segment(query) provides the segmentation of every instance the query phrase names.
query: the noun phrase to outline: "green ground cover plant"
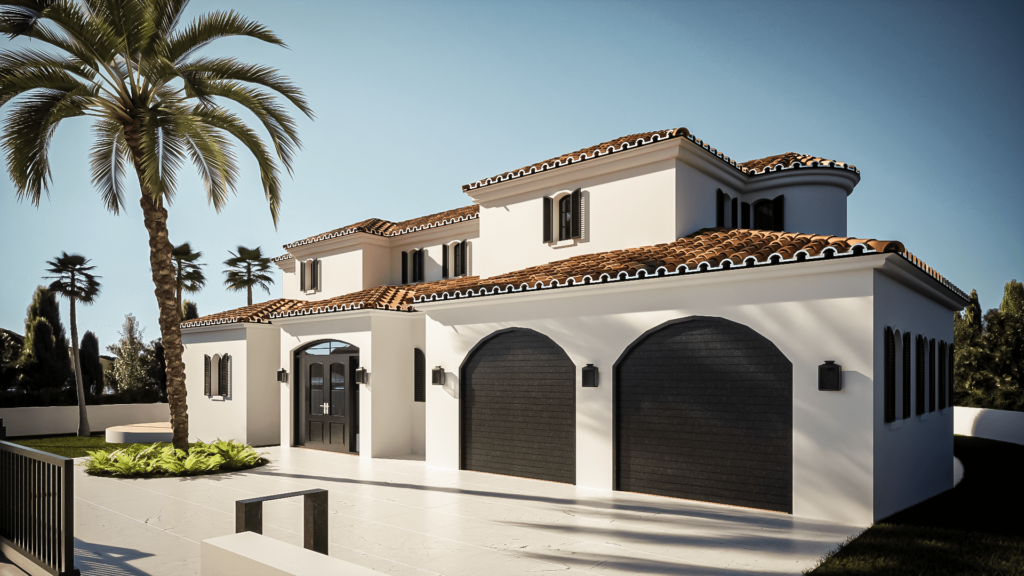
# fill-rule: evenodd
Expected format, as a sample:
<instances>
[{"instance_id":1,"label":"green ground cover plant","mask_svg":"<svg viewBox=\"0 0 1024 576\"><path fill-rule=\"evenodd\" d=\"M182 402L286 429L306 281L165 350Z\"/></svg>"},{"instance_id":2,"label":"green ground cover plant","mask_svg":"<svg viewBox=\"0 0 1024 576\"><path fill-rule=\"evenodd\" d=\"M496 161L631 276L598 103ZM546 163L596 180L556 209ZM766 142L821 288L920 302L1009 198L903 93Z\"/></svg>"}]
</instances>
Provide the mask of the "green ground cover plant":
<instances>
[{"instance_id":1,"label":"green ground cover plant","mask_svg":"<svg viewBox=\"0 0 1024 576\"><path fill-rule=\"evenodd\" d=\"M8 441L31 448L64 457L78 458L87 456L89 451L102 450L112 451L131 446L130 444L124 444L106 443L104 433L98 433L87 437L79 437L75 435L65 435L30 437L23 437L15 439L9 439Z\"/></svg>"},{"instance_id":2,"label":"green ground cover plant","mask_svg":"<svg viewBox=\"0 0 1024 576\"><path fill-rule=\"evenodd\" d=\"M251 469L270 462L252 447L238 442L218 440L212 443L197 442L190 445L188 451L177 449L168 443L133 444L111 450L101 449L88 452L89 457L84 464L87 473L94 475L128 478L167 476L190 476Z\"/></svg>"},{"instance_id":3,"label":"green ground cover plant","mask_svg":"<svg viewBox=\"0 0 1024 576\"><path fill-rule=\"evenodd\" d=\"M1024 526L1019 520L1024 512L1024 498L1019 487L1019 475L1010 472L1012 462L1024 461L1024 446L980 438L954 436L954 454L963 462L965 473L963 480L954 488L882 520L823 559L822 563L809 573L818 576L887 575L951 575L980 574L995 576L1024 574Z\"/></svg>"}]
</instances>

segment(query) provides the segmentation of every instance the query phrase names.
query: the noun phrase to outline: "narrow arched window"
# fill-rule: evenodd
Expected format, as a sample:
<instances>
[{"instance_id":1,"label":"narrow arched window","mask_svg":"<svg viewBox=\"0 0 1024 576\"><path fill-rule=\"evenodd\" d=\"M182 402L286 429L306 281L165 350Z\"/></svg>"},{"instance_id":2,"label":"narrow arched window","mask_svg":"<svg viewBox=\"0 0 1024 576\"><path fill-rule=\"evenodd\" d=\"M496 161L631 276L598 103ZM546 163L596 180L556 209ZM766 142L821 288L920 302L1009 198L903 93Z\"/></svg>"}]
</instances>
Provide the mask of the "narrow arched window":
<instances>
[{"instance_id":1,"label":"narrow arched window","mask_svg":"<svg viewBox=\"0 0 1024 576\"><path fill-rule=\"evenodd\" d=\"M769 200L761 200L754 203L753 207L754 217L754 229L761 230L773 230L773 203Z\"/></svg>"},{"instance_id":2,"label":"narrow arched window","mask_svg":"<svg viewBox=\"0 0 1024 576\"><path fill-rule=\"evenodd\" d=\"M906 419L911 417L912 385L911 375L912 367L912 341L911 334L908 332L903 334L903 373L902 378L903 394L903 404L902 417Z\"/></svg>"},{"instance_id":3,"label":"narrow arched window","mask_svg":"<svg viewBox=\"0 0 1024 576\"><path fill-rule=\"evenodd\" d=\"M559 240L567 240L572 238L572 199L571 195L566 195L561 198L558 203L558 210L559 218L558 222L559 236Z\"/></svg>"},{"instance_id":4,"label":"narrow arched window","mask_svg":"<svg viewBox=\"0 0 1024 576\"><path fill-rule=\"evenodd\" d=\"M895 356L895 339L893 331L891 327L886 327L884 333L884 422L890 423L895 421L895 365L896 361Z\"/></svg>"},{"instance_id":5,"label":"narrow arched window","mask_svg":"<svg viewBox=\"0 0 1024 576\"><path fill-rule=\"evenodd\" d=\"M414 352L414 402L425 402L425 390L426 368L425 353L421 350L415 347Z\"/></svg>"},{"instance_id":6,"label":"narrow arched window","mask_svg":"<svg viewBox=\"0 0 1024 576\"><path fill-rule=\"evenodd\" d=\"M454 270L454 276L458 277L464 274L461 265L463 260L462 258L463 246L461 242L453 245L452 248L453 252Z\"/></svg>"}]
</instances>

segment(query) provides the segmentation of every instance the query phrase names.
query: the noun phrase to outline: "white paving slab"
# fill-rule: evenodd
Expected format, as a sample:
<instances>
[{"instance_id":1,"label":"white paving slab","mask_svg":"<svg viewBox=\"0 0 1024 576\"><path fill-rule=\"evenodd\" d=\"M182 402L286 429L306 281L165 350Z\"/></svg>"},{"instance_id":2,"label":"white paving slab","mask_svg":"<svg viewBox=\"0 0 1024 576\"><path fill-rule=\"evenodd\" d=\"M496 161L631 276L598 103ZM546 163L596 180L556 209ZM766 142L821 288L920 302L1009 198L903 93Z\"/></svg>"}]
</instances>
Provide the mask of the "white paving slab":
<instances>
[{"instance_id":1,"label":"white paving slab","mask_svg":"<svg viewBox=\"0 0 1024 576\"><path fill-rule=\"evenodd\" d=\"M431 468L417 458L375 459L295 448L266 448L272 463L263 468L240 473L180 479L120 480L87 476L80 468L76 477L76 558L83 575L125 576L199 575L200 541L233 533L235 500L313 488L329 490L329 555L391 575L498 576L554 572L568 576L644 574L675 575L797 574L814 565L822 555L866 527L799 518L777 513L629 493L604 491L504 476ZM264 503L264 535L297 545L302 543L302 499L289 499Z\"/></svg>"}]
</instances>

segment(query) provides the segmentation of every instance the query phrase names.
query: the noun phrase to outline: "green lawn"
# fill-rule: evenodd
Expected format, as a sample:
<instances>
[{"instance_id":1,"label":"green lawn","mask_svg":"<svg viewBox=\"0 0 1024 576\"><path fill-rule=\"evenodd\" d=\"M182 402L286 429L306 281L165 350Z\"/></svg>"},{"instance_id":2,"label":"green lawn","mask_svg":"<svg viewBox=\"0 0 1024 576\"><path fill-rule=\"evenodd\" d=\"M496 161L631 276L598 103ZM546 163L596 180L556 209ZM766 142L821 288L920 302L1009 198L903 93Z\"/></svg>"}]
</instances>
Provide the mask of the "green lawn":
<instances>
[{"instance_id":1,"label":"green lawn","mask_svg":"<svg viewBox=\"0 0 1024 576\"><path fill-rule=\"evenodd\" d=\"M1020 474L1012 471L1024 461L1024 446L978 438L955 436L953 453L964 463L965 475L961 483L953 489L880 521L829 557L810 573L816 576L889 575L1019 575L1024 574L1024 496L1021 489Z\"/></svg>"},{"instance_id":2,"label":"green lawn","mask_svg":"<svg viewBox=\"0 0 1024 576\"><path fill-rule=\"evenodd\" d=\"M9 439L10 442L61 456L75 458L88 456L87 451L101 450L115 450L131 445L106 443L103 432L89 437L79 437L75 435L66 435L35 437L28 437Z\"/></svg>"}]
</instances>

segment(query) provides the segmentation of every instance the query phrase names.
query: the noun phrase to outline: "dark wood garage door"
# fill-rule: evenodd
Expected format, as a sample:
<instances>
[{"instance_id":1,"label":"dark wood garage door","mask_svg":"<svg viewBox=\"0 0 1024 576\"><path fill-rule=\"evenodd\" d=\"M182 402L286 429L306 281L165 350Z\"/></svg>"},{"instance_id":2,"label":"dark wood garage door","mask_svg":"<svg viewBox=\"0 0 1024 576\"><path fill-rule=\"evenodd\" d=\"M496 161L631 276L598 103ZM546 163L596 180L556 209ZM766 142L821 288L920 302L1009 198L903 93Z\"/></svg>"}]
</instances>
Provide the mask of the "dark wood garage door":
<instances>
[{"instance_id":1,"label":"dark wood garage door","mask_svg":"<svg viewBox=\"0 0 1024 576\"><path fill-rule=\"evenodd\" d=\"M549 338L532 330L511 329L496 333L481 343L470 353L461 370L461 432L463 469L575 484L575 367L565 352Z\"/></svg>"},{"instance_id":2,"label":"dark wood garage door","mask_svg":"<svg viewBox=\"0 0 1024 576\"><path fill-rule=\"evenodd\" d=\"M746 326L718 318L694 317L664 325L640 337L616 364L616 489L792 513L792 365L773 343Z\"/></svg>"}]
</instances>

